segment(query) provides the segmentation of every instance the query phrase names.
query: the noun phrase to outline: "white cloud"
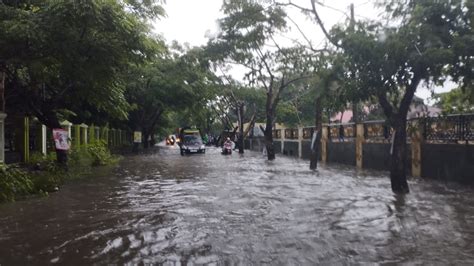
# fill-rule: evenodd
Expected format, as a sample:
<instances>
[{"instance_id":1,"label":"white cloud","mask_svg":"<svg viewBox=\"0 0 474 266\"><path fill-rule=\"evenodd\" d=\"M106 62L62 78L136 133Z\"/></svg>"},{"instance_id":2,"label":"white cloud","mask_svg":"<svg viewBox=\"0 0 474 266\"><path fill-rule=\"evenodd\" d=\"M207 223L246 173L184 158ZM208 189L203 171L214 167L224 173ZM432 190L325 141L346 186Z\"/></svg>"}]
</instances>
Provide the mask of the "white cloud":
<instances>
[{"instance_id":1,"label":"white cloud","mask_svg":"<svg viewBox=\"0 0 474 266\"><path fill-rule=\"evenodd\" d=\"M153 24L155 32L161 35L170 43L175 40L181 43L188 43L192 46L197 46L206 44L209 36L213 36L217 31L217 19L222 18L223 14L220 10L222 4L222 0L168 0L165 6L167 17L161 19ZM329 7L320 7L319 11L321 19L328 30L335 24L343 23L347 20L350 13L349 7L352 2L355 7L355 20L376 19L381 12L373 7L374 0L339 0L337 1L327 1L323 2ZM324 45L325 37L319 27L308 18L296 10L291 10L289 15L298 25L305 34L312 42L314 46ZM277 39L284 45L291 45L290 39L299 39L301 43L306 42L294 25L291 25L292 31ZM431 96L431 91L426 88L418 88L416 95L426 100ZM456 85L448 81L444 87L435 87L434 92L443 92L451 90ZM310 8L310 0L294 0L293 2L305 7ZM242 79L243 69L231 71L237 73L235 78Z\"/></svg>"},{"instance_id":2,"label":"white cloud","mask_svg":"<svg viewBox=\"0 0 474 266\"><path fill-rule=\"evenodd\" d=\"M188 43L191 45L204 45L207 41L206 34L209 33L211 34L217 30L216 20L222 16L220 10L222 0L203 0L199 1L195 0L168 0L164 7L167 13L167 17L161 19L153 24L156 33L160 34L169 42L175 40L181 43Z\"/></svg>"}]
</instances>

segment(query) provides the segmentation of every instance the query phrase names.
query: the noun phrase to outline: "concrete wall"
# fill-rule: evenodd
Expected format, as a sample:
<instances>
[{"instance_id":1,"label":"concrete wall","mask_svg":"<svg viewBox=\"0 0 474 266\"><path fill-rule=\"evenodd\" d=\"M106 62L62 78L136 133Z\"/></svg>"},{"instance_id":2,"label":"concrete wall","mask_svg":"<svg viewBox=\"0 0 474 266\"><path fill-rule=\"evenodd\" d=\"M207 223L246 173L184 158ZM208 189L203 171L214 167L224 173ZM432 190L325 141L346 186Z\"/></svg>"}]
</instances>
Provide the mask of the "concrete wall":
<instances>
[{"instance_id":1,"label":"concrete wall","mask_svg":"<svg viewBox=\"0 0 474 266\"><path fill-rule=\"evenodd\" d=\"M298 149L299 143L296 141L284 141L284 145L283 154L285 155L297 157L299 156L299 147Z\"/></svg>"},{"instance_id":2,"label":"concrete wall","mask_svg":"<svg viewBox=\"0 0 474 266\"><path fill-rule=\"evenodd\" d=\"M309 140L302 140L302 146L301 144L302 150L302 158L305 159L309 159L311 154L311 141ZM320 161L322 157L321 152L321 145L319 145L319 150L318 152L319 158Z\"/></svg>"},{"instance_id":3,"label":"concrete wall","mask_svg":"<svg viewBox=\"0 0 474 266\"><path fill-rule=\"evenodd\" d=\"M362 151L363 155L363 168L370 169L381 170L385 170L389 171L390 167L390 152L391 144L387 143L364 143ZM407 173L411 173L411 150L410 145L407 145Z\"/></svg>"},{"instance_id":4,"label":"concrete wall","mask_svg":"<svg viewBox=\"0 0 474 266\"><path fill-rule=\"evenodd\" d=\"M364 143L362 151L363 157L363 168L373 169L380 170L389 170L390 164L390 149L391 145L386 143Z\"/></svg>"},{"instance_id":5,"label":"concrete wall","mask_svg":"<svg viewBox=\"0 0 474 266\"><path fill-rule=\"evenodd\" d=\"M275 153L278 154L282 153L281 142L282 141L274 141Z\"/></svg>"},{"instance_id":6,"label":"concrete wall","mask_svg":"<svg viewBox=\"0 0 474 266\"><path fill-rule=\"evenodd\" d=\"M407 174L417 177L455 181L468 184L474 184L474 145L456 144L431 144L425 143L422 137L421 131L412 133L410 141L406 146L407 154ZM357 124L357 141L333 142L327 139L328 133L328 128L323 128L322 137L323 135L321 148L325 144L326 149L320 149L320 159L325 158L328 163L340 163L370 169L389 171L390 167L390 143L372 142L366 141L377 141L376 137L365 139L365 128L363 124ZM281 153L289 156L300 157L304 159L309 159L311 152L310 147L311 141L303 138L303 128L298 128L298 139L278 139L274 140L275 149L276 153ZM264 146L263 138L254 138L246 141L246 146L253 150L261 152ZM356 155L356 151L360 152Z\"/></svg>"},{"instance_id":7,"label":"concrete wall","mask_svg":"<svg viewBox=\"0 0 474 266\"><path fill-rule=\"evenodd\" d=\"M253 138L249 141L251 141L251 150L260 152L262 151L264 146L264 142L263 138Z\"/></svg>"},{"instance_id":8,"label":"concrete wall","mask_svg":"<svg viewBox=\"0 0 474 266\"><path fill-rule=\"evenodd\" d=\"M248 139L244 140L244 145L245 149L249 149L253 151L262 152L265 146L265 142L263 137L255 137ZM281 142L279 141L274 141L274 145L276 153L281 153Z\"/></svg>"},{"instance_id":9,"label":"concrete wall","mask_svg":"<svg viewBox=\"0 0 474 266\"><path fill-rule=\"evenodd\" d=\"M245 139L244 142L244 149L246 149L250 150L251 148L251 140L249 139Z\"/></svg>"},{"instance_id":10,"label":"concrete wall","mask_svg":"<svg viewBox=\"0 0 474 266\"><path fill-rule=\"evenodd\" d=\"M356 147L355 142L328 142L328 146L327 157L328 162L333 162L351 165L356 165L356 155L355 157L356 151L355 152Z\"/></svg>"},{"instance_id":11,"label":"concrete wall","mask_svg":"<svg viewBox=\"0 0 474 266\"><path fill-rule=\"evenodd\" d=\"M17 151L6 151L4 160L6 164L17 163L21 162L22 161L21 152Z\"/></svg>"},{"instance_id":12,"label":"concrete wall","mask_svg":"<svg viewBox=\"0 0 474 266\"><path fill-rule=\"evenodd\" d=\"M466 184L474 184L474 145L442 144L422 144L421 149L421 171L422 177L444 180L451 180L460 182Z\"/></svg>"}]
</instances>

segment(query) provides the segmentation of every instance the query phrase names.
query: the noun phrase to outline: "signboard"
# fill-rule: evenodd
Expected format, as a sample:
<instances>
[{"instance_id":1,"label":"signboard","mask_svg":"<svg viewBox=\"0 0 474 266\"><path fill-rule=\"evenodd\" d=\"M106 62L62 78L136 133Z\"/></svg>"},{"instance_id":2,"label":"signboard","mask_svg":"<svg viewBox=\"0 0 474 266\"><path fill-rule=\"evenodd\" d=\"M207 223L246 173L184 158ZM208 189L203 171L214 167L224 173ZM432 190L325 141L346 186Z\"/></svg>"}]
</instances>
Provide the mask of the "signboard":
<instances>
[{"instance_id":1,"label":"signboard","mask_svg":"<svg viewBox=\"0 0 474 266\"><path fill-rule=\"evenodd\" d=\"M136 143L141 143L142 141L142 132L140 131L134 131L134 135L133 142Z\"/></svg>"},{"instance_id":2,"label":"signboard","mask_svg":"<svg viewBox=\"0 0 474 266\"><path fill-rule=\"evenodd\" d=\"M68 140L68 131L60 128L56 129L53 129L53 137L55 144L56 149L59 150L69 150L70 148L70 146Z\"/></svg>"}]
</instances>

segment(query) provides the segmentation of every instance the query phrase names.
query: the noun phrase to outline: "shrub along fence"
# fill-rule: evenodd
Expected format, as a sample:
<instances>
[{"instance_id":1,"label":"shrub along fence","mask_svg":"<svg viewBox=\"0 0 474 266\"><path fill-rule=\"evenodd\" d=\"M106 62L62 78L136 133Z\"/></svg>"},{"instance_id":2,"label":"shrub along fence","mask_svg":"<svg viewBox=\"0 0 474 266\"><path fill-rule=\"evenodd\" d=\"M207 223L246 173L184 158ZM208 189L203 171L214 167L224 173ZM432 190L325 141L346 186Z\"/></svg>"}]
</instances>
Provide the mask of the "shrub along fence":
<instances>
[{"instance_id":1,"label":"shrub along fence","mask_svg":"<svg viewBox=\"0 0 474 266\"><path fill-rule=\"evenodd\" d=\"M407 131L408 173L415 177L419 177L458 181L464 183L474 184L474 114L464 114L442 117L432 117L412 119L408 121ZM320 149L320 160L324 162L333 162L353 165L361 168L383 170L389 170L391 148L393 129L383 120L377 121L368 121L356 124L352 123L340 124L327 124L323 126ZM275 129L273 133L275 149L277 153L281 153L285 155L308 159L311 152L310 148L312 127ZM252 150L262 151L264 146L264 140L256 137L245 140L245 147Z\"/></svg>"},{"instance_id":2,"label":"shrub along fence","mask_svg":"<svg viewBox=\"0 0 474 266\"><path fill-rule=\"evenodd\" d=\"M5 145L0 146L0 163L6 163L29 162L31 153L39 153L45 155L55 150L53 137L51 130L48 130L46 126L41 124L36 118L26 117L7 117L5 124ZM79 147L84 147L96 140L102 140L106 142L109 148L119 147L131 143L132 137L130 132L123 130L111 128L104 126L98 126L82 124L73 124L67 120L61 123L62 128L68 132L70 148Z\"/></svg>"}]
</instances>

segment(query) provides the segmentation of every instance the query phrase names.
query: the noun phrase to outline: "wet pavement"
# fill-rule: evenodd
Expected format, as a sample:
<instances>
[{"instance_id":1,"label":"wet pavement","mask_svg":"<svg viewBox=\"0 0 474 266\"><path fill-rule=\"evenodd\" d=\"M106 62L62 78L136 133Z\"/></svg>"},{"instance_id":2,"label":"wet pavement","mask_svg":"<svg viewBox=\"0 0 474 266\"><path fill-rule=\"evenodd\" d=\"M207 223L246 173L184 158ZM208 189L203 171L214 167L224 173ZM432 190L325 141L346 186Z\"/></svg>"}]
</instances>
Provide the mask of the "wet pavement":
<instances>
[{"instance_id":1,"label":"wet pavement","mask_svg":"<svg viewBox=\"0 0 474 266\"><path fill-rule=\"evenodd\" d=\"M273 162L266 161L262 154L248 151L243 155L222 156L217 149L210 149L203 155L180 156L177 148L161 148L157 153L126 157L120 165L110 173L100 174L92 178L68 183L58 192L46 197L0 205L0 265L60 264L65 265L114 264L131 264L200 265L255 264L286 265L399 263L420 264L474 264L474 190L450 184L421 180L410 180L411 193L404 197L394 195L390 189L389 180L383 172L357 171L352 167L337 165L322 165L317 172L309 171L307 161L280 156Z\"/></svg>"}]
</instances>

